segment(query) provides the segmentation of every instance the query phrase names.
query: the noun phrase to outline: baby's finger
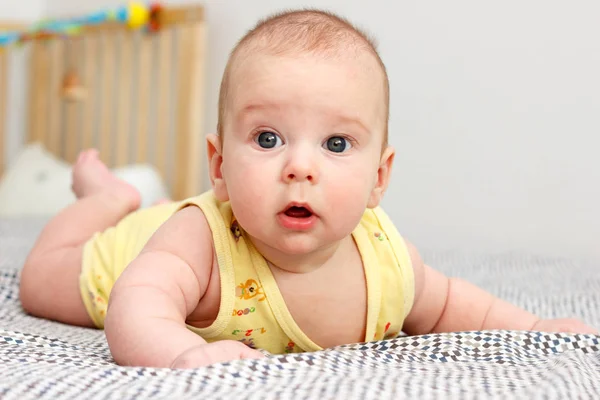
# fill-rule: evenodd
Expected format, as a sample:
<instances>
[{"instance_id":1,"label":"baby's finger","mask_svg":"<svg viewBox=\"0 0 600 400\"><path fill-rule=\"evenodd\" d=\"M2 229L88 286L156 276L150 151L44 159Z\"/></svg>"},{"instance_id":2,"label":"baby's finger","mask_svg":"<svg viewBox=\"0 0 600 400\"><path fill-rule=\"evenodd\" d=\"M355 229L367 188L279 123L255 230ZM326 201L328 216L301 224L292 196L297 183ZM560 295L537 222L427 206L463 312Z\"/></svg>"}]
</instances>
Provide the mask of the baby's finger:
<instances>
[{"instance_id":1,"label":"baby's finger","mask_svg":"<svg viewBox=\"0 0 600 400\"><path fill-rule=\"evenodd\" d=\"M599 332L594 328L585 324L581 321L577 319L559 319L555 321L559 330L557 331L564 332L583 334L598 334Z\"/></svg>"},{"instance_id":2,"label":"baby's finger","mask_svg":"<svg viewBox=\"0 0 600 400\"><path fill-rule=\"evenodd\" d=\"M264 358L264 355L258 351L249 347L241 342L233 341L228 341L226 342L221 342L225 345L235 350L238 355L238 359L255 359Z\"/></svg>"},{"instance_id":3,"label":"baby's finger","mask_svg":"<svg viewBox=\"0 0 600 400\"><path fill-rule=\"evenodd\" d=\"M260 359L265 358L265 355L258 351L248 348L248 349L242 352L240 356L241 359Z\"/></svg>"},{"instance_id":4,"label":"baby's finger","mask_svg":"<svg viewBox=\"0 0 600 400\"><path fill-rule=\"evenodd\" d=\"M588 334L599 335L600 333L598 330L592 327L585 325L580 329L580 333L584 334Z\"/></svg>"}]
</instances>

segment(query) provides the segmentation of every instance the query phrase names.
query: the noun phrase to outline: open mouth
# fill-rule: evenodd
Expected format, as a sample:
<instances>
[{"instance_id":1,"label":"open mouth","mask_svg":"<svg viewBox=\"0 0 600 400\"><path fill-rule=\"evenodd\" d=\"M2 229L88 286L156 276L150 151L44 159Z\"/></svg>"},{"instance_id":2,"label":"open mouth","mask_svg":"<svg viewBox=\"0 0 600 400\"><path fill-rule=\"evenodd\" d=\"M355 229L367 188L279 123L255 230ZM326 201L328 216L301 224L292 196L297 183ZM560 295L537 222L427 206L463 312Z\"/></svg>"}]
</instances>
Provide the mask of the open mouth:
<instances>
[{"instance_id":1,"label":"open mouth","mask_svg":"<svg viewBox=\"0 0 600 400\"><path fill-rule=\"evenodd\" d=\"M318 220L318 216L314 212L306 203L290 203L287 207L278 214L279 223L281 224L283 228L294 231L307 231L313 229Z\"/></svg>"},{"instance_id":2,"label":"open mouth","mask_svg":"<svg viewBox=\"0 0 600 400\"><path fill-rule=\"evenodd\" d=\"M313 215L312 211L305 207L301 206L292 206L287 209L286 209L284 213L288 216L294 218L308 218L312 216Z\"/></svg>"}]
</instances>

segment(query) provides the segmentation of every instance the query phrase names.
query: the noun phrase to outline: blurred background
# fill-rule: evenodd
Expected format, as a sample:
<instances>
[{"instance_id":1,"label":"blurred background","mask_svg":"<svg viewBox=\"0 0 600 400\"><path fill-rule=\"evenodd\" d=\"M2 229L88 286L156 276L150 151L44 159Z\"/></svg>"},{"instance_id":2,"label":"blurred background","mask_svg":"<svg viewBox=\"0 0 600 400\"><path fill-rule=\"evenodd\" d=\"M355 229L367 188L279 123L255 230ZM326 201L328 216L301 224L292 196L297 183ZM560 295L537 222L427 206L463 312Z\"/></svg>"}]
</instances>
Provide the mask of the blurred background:
<instances>
[{"instance_id":1,"label":"blurred background","mask_svg":"<svg viewBox=\"0 0 600 400\"><path fill-rule=\"evenodd\" d=\"M398 150L392 181L383 205L403 235L420 248L477 252L525 252L531 254L600 260L600 158L597 153L600 145L600 3L591 0L482 2L473 0L442 1L326 0L321 1L277 0L223 0L215 1L163 1L165 5L200 4L204 6L206 26L203 108L196 111L203 116L199 136L214 131L216 126L218 87L228 55L235 42L262 17L282 9L317 7L337 12L374 36L391 80L390 142ZM124 4L121 0L22 0L0 2L0 20L34 21L38 19L78 15ZM7 166L14 163L23 145L23 134L27 125L27 81L23 54L10 58L12 70L5 122Z\"/></svg>"}]
</instances>

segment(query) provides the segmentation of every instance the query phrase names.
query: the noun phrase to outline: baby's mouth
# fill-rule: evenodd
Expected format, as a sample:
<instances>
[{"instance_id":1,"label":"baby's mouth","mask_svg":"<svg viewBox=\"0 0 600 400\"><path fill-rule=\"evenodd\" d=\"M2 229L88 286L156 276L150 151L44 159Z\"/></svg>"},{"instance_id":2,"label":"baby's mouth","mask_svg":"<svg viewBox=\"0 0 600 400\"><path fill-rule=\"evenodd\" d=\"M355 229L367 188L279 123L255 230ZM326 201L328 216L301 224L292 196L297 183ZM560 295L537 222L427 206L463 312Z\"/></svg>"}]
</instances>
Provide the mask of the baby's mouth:
<instances>
[{"instance_id":1,"label":"baby's mouth","mask_svg":"<svg viewBox=\"0 0 600 400\"><path fill-rule=\"evenodd\" d=\"M314 228L317 221L318 221L318 217L307 203L291 202L278 215L278 219L283 228L293 231L308 231Z\"/></svg>"},{"instance_id":2,"label":"baby's mouth","mask_svg":"<svg viewBox=\"0 0 600 400\"><path fill-rule=\"evenodd\" d=\"M302 206L289 206L283 213L289 217L296 218L307 218L311 217L314 213L308 207Z\"/></svg>"}]
</instances>

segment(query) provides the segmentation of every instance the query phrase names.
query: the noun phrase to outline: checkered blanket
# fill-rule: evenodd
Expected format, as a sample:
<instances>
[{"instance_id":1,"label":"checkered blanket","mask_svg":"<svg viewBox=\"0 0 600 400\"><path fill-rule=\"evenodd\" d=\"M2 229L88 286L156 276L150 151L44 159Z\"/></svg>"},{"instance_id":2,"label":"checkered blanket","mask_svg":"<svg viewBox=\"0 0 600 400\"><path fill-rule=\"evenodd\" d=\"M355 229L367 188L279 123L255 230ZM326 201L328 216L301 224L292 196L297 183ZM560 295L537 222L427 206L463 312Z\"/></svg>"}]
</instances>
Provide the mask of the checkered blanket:
<instances>
[{"instance_id":1,"label":"checkered blanket","mask_svg":"<svg viewBox=\"0 0 600 400\"><path fill-rule=\"evenodd\" d=\"M262 360L240 361L192 370L179 370L119 367L113 362L102 331L68 326L27 316L20 309L18 298L19 269L43 222L39 220L0 221L0 399L48 398L53 399L98 398L131 399L146 398L209 399L257 397L261 399L299 398L304 399L350 398L373 399L410 396L417 398L441 397L446 398L516 397L523 398L598 398L600 391L600 337L589 335L552 334L506 331L465 332L397 338L393 340L344 346L315 353L275 356ZM451 253L424 252L427 262L449 274L464 277L494 293L545 317L578 317L600 328L600 266L587 263L510 254L481 256L467 256Z\"/></svg>"}]
</instances>

